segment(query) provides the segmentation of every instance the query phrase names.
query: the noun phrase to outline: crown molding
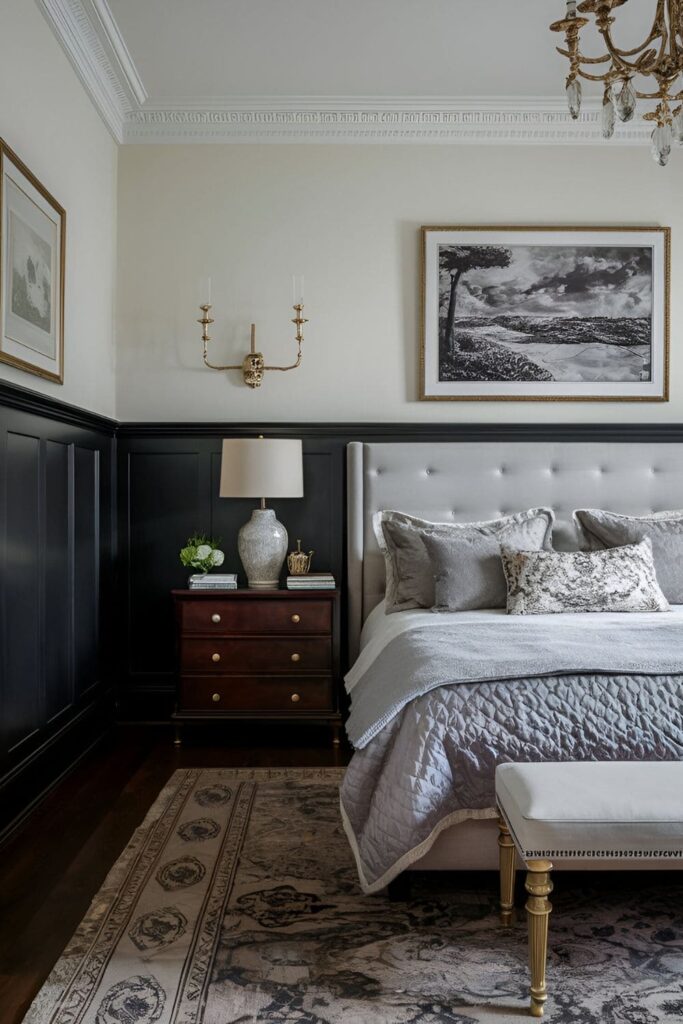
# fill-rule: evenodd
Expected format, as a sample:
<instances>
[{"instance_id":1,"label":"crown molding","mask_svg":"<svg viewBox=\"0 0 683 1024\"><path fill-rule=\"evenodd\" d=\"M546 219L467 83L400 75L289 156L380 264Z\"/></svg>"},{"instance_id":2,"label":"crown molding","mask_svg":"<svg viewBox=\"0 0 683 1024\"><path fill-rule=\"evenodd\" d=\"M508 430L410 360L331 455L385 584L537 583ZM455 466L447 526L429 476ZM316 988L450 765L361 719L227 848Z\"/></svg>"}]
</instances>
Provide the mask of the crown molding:
<instances>
[{"instance_id":1,"label":"crown molding","mask_svg":"<svg viewBox=\"0 0 683 1024\"><path fill-rule=\"evenodd\" d=\"M37 0L38 4L103 120L116 141L120 143L124 141L124 124L127 116L145 102L147 95L124 41L108 6L107 0Z\"/></svg>"},{"instance_id":2,"label":"crown molding","mask_svg":"<svg viewBox=\"0 0 683 1024\"><path fill-rule=\"evenodd\" d=\"M114 138L120 143L438 143L517 145L638 145L649 139L650 129L642 120L618 127L614 140L605 144L600 131L600 101L587 101L578 122L569 116L564 98L515 97L455 98L431 97L272 97L262 96L179 99L160 104L148 101L146 90L106 0L36 0Z\"/></svg>"},{"instance_id":3,"label":"crown molding","mask_svg":"<svg viewBox=\"0 0 683 1024\"><path fill-rule=\"evenodd\" d=\"M159 106L151 103L128 113L123 132L125 143L234 143L323 142L519 144L605 144L601 134L599 102L587 103L579 121L574 121L566 110L566 100L519 97L506 98L304 97L247 97L230 99L206 99L189 102L176 101ZM650 136L647 126L640 122L619 127L611 145L638 145Z\"/></svg>"}]
</instances>

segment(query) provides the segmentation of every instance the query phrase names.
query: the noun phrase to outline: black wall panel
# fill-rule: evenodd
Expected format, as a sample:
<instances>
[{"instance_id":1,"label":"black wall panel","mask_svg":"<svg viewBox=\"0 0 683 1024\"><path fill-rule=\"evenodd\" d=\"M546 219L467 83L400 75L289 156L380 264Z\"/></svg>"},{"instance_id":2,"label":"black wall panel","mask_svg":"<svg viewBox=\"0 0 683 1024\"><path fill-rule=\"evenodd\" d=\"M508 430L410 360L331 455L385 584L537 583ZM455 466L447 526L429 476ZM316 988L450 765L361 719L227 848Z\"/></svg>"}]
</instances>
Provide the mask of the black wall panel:
<instances>
[{"instance_id":1,"label":"black wall panel","mask_svg":"<svg viewBox=\"0 0 683 1024\"><path fill-rule=\"evenodd\" d=\"M115 530L113 511L115 423L2 383L0 393L0 837L52 783L96 741L113 718L112 623L101 615L103 603L111 608ZM111 670L103 674L98 667L105 661Z\"/></svg>"},{"instance_id":2,"label":"black wall panel","mask_svg":"<svg viewBox=\"0 0 683 1024\"><path fill-rule=\"evenodd\" d=\"M255 502L219 499L220 453L222 437L255 436L301 437L304 445L304 498L272 502L273 506L289 533L291 547L300 536L306 549L315 548L314 569L332 569L343 587L345 574L345 445L350 441L418 441L426 444L461 440L516 440L523 444L541 440L576 441L683 441L683 428L677 424L646 425L602 424L400 424L148 424L120 424L117 432L119 544L122 555L119 606L127 645L120 680L119 696L121 717L164 720L172 710L174 687L174 630L169 590L185 585L188 573L179 563L178 552L188 534L197 529L221 538L226 555L226 569L241 569L237 553L237 530L248 518Z\"/></svg>"}]
</instances>

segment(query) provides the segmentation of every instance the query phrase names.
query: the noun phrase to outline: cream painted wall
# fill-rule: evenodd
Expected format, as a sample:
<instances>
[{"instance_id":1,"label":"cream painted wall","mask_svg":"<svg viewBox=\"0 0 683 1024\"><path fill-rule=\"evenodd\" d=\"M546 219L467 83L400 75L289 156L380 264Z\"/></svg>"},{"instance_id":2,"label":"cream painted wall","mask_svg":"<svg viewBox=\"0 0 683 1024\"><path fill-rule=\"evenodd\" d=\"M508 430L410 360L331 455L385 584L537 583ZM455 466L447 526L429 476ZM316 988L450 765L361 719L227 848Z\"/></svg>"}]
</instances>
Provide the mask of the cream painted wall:
<instances>
[{"instance_id":1,"label":"cream painted wall","mask_svg":"<svg viewBox=\"0 0 683 1024\"><path fill-rule=\"evenodd\" d=\"M42 15L33 0L3 0L0 21L0 135L67 210L67 241L65 327L65 377L63 387L0 363L0 377L51 396L106 415L115 415L115 388L113 340L113 297L115 281L117 148Z\"/></svg>"},{"instance_id":2,"label":"cream painted wall","mask_svg":"<svg viewBox=\"0 0 683 1024\"><path fill-rule=\"evenodd\" d=\"M538 147L196 145L123 147L119 165L119 244L117 336L117 413L122 420L341 421L654 421L683 419L683 356L679 339L683 316L683 294L676 284L682 273L683 202L680 187L682 154L676 153L668 169L657 168L646 149ZM419 283L418 227L422 224L669 224L673 228L672 399L669 403L422 403L418 401ZM245 388L238 373L215 374L201 366L198 324L198 278L212 274L216 321L211 352L215 362L240 362L247 345L250 319L257 321L259 347L271 363L292 360L291 273L305 273L307 326L303 368L287 374L268 374L260 391Z\"/></svg>"}]
</instances>

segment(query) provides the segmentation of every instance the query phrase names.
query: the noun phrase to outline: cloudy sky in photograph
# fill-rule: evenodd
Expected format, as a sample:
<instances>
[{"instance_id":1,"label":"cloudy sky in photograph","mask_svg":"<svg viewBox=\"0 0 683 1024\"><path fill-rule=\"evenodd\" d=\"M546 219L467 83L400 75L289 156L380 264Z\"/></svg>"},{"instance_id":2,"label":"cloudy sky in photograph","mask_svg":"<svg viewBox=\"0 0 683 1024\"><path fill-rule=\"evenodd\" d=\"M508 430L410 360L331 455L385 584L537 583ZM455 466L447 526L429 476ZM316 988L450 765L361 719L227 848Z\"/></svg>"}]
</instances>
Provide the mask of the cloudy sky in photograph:
<instances>
[{"instance_id":1,"label":"cloudy sky in photograph","mask_svg":"<svg viewBox=\"0 0 683 1024\"><path fill-rule=\"evenodd\" d=\"M648 247L583 246L504 246L512 256L509 267L467 271L458 283L456 316L487 316L505 313L590 317L597 316L620 317L642 317L652 315L652 250ZM449 275L441 275L442 288L448 285Z\"/></svg>"}]
</instances>

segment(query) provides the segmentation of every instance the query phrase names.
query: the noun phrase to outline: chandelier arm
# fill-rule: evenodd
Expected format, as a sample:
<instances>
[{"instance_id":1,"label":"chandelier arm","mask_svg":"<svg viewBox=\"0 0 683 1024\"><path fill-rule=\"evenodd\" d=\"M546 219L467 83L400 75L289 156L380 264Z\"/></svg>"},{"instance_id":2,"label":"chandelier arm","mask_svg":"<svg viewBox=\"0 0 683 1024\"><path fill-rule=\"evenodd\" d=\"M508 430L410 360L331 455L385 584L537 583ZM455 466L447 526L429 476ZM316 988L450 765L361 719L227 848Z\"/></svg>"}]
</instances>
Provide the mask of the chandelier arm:
<instances>
[{"instance_id":1,"label":"chandelier arm","mask_svg":"<svg viewBox=\"0 0 683 1024\"><path fill-rule=\"evenodd\" d=\"M597 64L604 63L610 60L609 53L601 57L587 57L577 54L578 61L582 64ZM567 50L557 46L556 48L557 52L568 59L572 59L572 54Z\"/></svg>"},{"instance_id":2,"label":"chandelier arm","mask_svg":"<svg viewBox=\"0 0 683 1024\"><path fill-rule=\"evenodd\" d=\"M620 50L613 41L609 21L605 21L598 29L603 38L609 53L616 64L623 66L624 70L630 70L637 73L640 69L637 62L634 63L624 59L644 52L649 45L657 39L661 40L658 53L650 70L660 63L666 52L668 37L664 15L664 0L657 0L657 7L652 27L646 40L637 47L630 50Z\"/></svg>"},{"instance_id":3,"label":"chandelier arm","mask_svg":"<svg viewBox=\"0 0 683 1024\"><path fill-rule=\"evenodd\" d=\"M583 79L588 81L603 82L609 82L614 78L619 76L614 76L612 69L601 75L593 74L583 71L580 67L576 69L576 74Z\"/></svg>"}]
</instances>

